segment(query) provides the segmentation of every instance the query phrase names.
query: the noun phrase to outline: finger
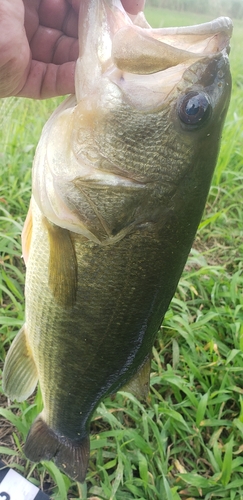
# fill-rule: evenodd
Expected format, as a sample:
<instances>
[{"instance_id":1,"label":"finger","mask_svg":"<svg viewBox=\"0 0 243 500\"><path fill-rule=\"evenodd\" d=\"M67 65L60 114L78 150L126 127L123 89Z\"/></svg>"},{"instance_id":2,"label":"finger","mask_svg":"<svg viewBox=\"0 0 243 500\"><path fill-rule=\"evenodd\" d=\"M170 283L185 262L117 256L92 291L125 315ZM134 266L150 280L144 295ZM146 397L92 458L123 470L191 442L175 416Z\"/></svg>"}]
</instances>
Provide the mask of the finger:
<instances>
[{"instance_id":1,"label":"finger","mask_svg":"<svg viewBox=\"0 0 243 500\"><path fill-rule=\"evenodd\" d=\"M22 97L27 97L35 99L44 99L52 97L75 93L74 81L75 67L76 62L69 62L59 66L54 64L47 64L37 61L32 61L28 77L24 86L20 92L15 95Z\"/></svg>"},{"instance_id":2,"label":"finger","mask_svg":"<svg viewBox=\"0 0 243 500\"><path fill-rule=\"evenodd\" d=\"M3 97L11 95L19 90L23 85L29 68L30 54L29 45L23 28L24 22L24 10L22 0L0 0L0 18L1 22L0 37L0 96Z\"/></svg>"},{"instance_id":3,"label":"finger","mask_svg":"<svg viewBox=\"0 0 243 500\"><path fill-rule=\"evenodd\" d=\"M80 4L83 0L68 0L69 3L77 14L78 12L79 14Z\"/></svg>"},{"instance_id":4,"label":"finger","mask_svg":"<svg viewBox=\"0 0 243 500\"><path fill-rule=\"evenodd\" d=\"M146 0L122 0L122 3L126 11L131 14L137 14L144 9L145 1Z\"/></svg>"},{"instance_id":5,"label":"finger","mask_svg":"<svg viewBox=\"0 0 243 500\"><path fill-rule=\"evenodd\" d=\"M145 1L146 0L121 0L124 7L126 11L132 14L136 14L142 10L144 9ZM79 11L80 3L80 2L84 0L68 0L68 1L72 6L77 13Z\"/></svg>"},{"instance_id":6,"label":"finger","mask_svg":"<svg viewBox=\"0 0 243 500\"><path fill-rule=\"evenodd\" d=\"M40 26L39 27L32 39L30 43L30 47L32 52L33 59L39 61L47 63L53 63L59 65L69 61L75 61L78 57L78 41L77 39L65 36L63 33L57 30Z\"/></svg>"},{"instance_id":7,"label":"finger","mask_svg":"<svg viewBox=\"0 0 243 500\"><path fill-rule=\"evenodd\" d=\"M42 0L39 10L39 20L40 24L47 27L54 28L61 31L65 34L69 36L77 38L78 36L78 14L69 3L65 0Z\"/></svg>"},{"instance_id":8,"label":"finger","mask_svg":"<svg viewBox=\"0 0 243 500\"><path fill-rule=\"evenodd\" d=\"M64 0L41 0L40 6L38 11L39 15L39 22L45 26L54 28L60 30L62 29L63 22L69 12L70 8L69 4Z\"/></svg>"}]
</instances>

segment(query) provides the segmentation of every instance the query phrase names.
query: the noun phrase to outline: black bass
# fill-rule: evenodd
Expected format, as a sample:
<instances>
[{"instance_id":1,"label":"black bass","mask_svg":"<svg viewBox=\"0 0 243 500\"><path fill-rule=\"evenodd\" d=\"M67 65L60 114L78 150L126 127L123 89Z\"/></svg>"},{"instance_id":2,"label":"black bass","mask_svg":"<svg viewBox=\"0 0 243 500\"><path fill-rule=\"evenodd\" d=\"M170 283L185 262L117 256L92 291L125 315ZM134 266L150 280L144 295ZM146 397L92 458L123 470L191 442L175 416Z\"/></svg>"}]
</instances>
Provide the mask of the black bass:
<instances>
[{"instance_id":1,"label":"black bass","mask_svg":"<svg viewBox=\"0 0 243 500\"><path fill-rule=\"evenodd\" d=\"M51 117L44 128L34 159L32 201L23 232L23 253L27 264L26 283L26 321L13 343L6 358L3 376L4 391L12 399L23 400L32 394L39 379L44 408L31 427L25 447L26 456L33 461L53 459L59 467L75 480L84 481L89 455L89 427L93 412L102 399L125 386L137 395L146 395L148 389L151 351L156 334L175 291L201 218L217 158L222 129L230 98L231 82L228 59L228 48L233 25L228 18L221 18L202 25L181 28L151 29L141 12L136 18L127 15L119 0L91 0L81 2L79 35L80 51L76 72L76 95L67 99Z\"/></svg>"}]
</instances>

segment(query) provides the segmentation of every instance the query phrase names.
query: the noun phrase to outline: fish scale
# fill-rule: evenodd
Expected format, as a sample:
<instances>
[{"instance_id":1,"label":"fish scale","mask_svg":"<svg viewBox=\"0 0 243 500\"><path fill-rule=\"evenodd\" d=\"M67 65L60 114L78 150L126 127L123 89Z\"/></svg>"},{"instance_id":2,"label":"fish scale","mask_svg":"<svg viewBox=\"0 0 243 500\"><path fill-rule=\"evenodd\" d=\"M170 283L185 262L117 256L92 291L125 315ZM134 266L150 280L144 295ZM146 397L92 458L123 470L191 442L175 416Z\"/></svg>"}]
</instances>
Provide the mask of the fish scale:
<instances>
[{"instance_id":1,"label":"fish scale","mask_svg":"<svg viewBox=\"0 0 243 500\"><path fill-rule=\"evenodd\" d=\"M221 133L230 98L231 81L227 54L232 28L230 20L223 18L198 26L184 28L151 30L141 12L137 18L129 18L119 0L91 0L80 4L79 40L80 54L76 68L75 95L63 102L46 123L34 158L31 202L22 237L26 267L26 321L11 346L6 359L3 374L3 388L10 398L22 401L32 394L39 380L44 409L31 426L25 445L26 456L35 462L53 459L59 468L75 480L84 481L89 461L89 429L94 410L103 399L124 386L138 397L145 398L148 392L151 354L156 335L176 288L201 218L218 154Z\"/></svg>"}]
</instances>

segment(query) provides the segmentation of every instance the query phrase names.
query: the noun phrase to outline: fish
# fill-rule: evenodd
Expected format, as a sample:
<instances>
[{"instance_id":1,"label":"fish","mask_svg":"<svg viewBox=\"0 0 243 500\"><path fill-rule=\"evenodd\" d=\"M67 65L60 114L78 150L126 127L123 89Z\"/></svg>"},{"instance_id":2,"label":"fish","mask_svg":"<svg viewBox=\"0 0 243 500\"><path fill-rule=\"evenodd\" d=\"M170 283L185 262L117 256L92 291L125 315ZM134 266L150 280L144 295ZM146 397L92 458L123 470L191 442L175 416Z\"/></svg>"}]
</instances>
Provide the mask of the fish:
<instances>
[{"instance_id":1,"label":"fish","mask_svg":"<svg viewBox=\"0 0 243 500\"><path fill-rule=\"evenodd\" d=\"M231 19L222 17L202 25L152 29L142 12L135 16L127 14L119 0L85 0L80 4L79 49L75 79L75 95L70 96L57 108L44 127L33 161L32 196L22 235L23 254L26 264L25 301L25 322L8 351L3 372L3 390L13 400L23 401L33 393L39 380L44 409L33 422L25 443L25 456L32 461L53 460L59 468L74 480L84 482L87 472L90 450L89 432L93 413L103 399L124 387L142 399L148 394L152 347L183 270L202 216L219 150L222 130L230 99L231 81L228 53L232 27Z\"/></svg>"}]
</instances>

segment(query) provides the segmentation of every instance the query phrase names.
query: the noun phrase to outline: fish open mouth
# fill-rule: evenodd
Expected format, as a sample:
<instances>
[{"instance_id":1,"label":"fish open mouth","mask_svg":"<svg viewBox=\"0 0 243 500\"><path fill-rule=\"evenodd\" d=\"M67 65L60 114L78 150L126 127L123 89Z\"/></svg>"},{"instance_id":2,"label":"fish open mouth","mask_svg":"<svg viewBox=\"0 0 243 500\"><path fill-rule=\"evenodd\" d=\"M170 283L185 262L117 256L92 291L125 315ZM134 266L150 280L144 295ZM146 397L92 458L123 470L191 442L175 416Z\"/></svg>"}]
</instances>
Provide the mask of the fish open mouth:
<instances>
[{"instance_id":1,"label":"fish open mouth","mask_svg":"<svg viewBox=\"0 0 243 500\"><path fill-rule=\"evenodd\" d=\"M213 58L222 54L226 56L229 51L229 44L233 28L231 20L225 16L203 24L191 26L153 29L147 22L142 12L136 16L128 16L119 0L91 0L88 7L88 2L83 2L81 7L79 35L80 47L80 56L77 63L76 78L76 96L78 101L97 89L100 84L101 78L108 77L113 83L117 84L128 97L130 104L148 109L152 108L165 100L182 78L186 70L195 63L207 59ZM141 105L141 94L147 94ZM83 19L87 20L83 24ZM139 94L139 98L135 97Z\"/></svg>"},{"instance_id":2,"label":"fish open mouth","mask_svg":"<svg viewBox=\"0 0 243 500\"><path fill-rule=\"evenodd\" d=\"M183 63L190 63L206 56L211 56L220 52L225 49L229 52L229 42L232 32L232 23L230 19L225 17L221 17L210 22L200 25L176 28L164 28L160 29L144 28L135 25L122 28L114 35L112 46L112 57L117 67L124 71L139 74L149 74L164 70Z\"/></svg>"},{"instance_id":3,"label":"fish open mouth","mask_svg":"<svg viewBox=\"0 0 243 500\"><path fill-rule=\"evenodd\" d=\"M185 79L189 79L191 83L195 84L201 79L200 68L208 66L211 62L222 57L227 64L229 49L229 44L232 32L232 21L228 18L222 17L206 24L177 28L164 28L160 29L142 28L135 25L122 28L113 36L111 58L114 65L109 78L121 88L130 104L145 111L158 108L168 99L176 88L178 89ZM185 72L190 68L190 74Z\"/></svg>"}]
</instances>

